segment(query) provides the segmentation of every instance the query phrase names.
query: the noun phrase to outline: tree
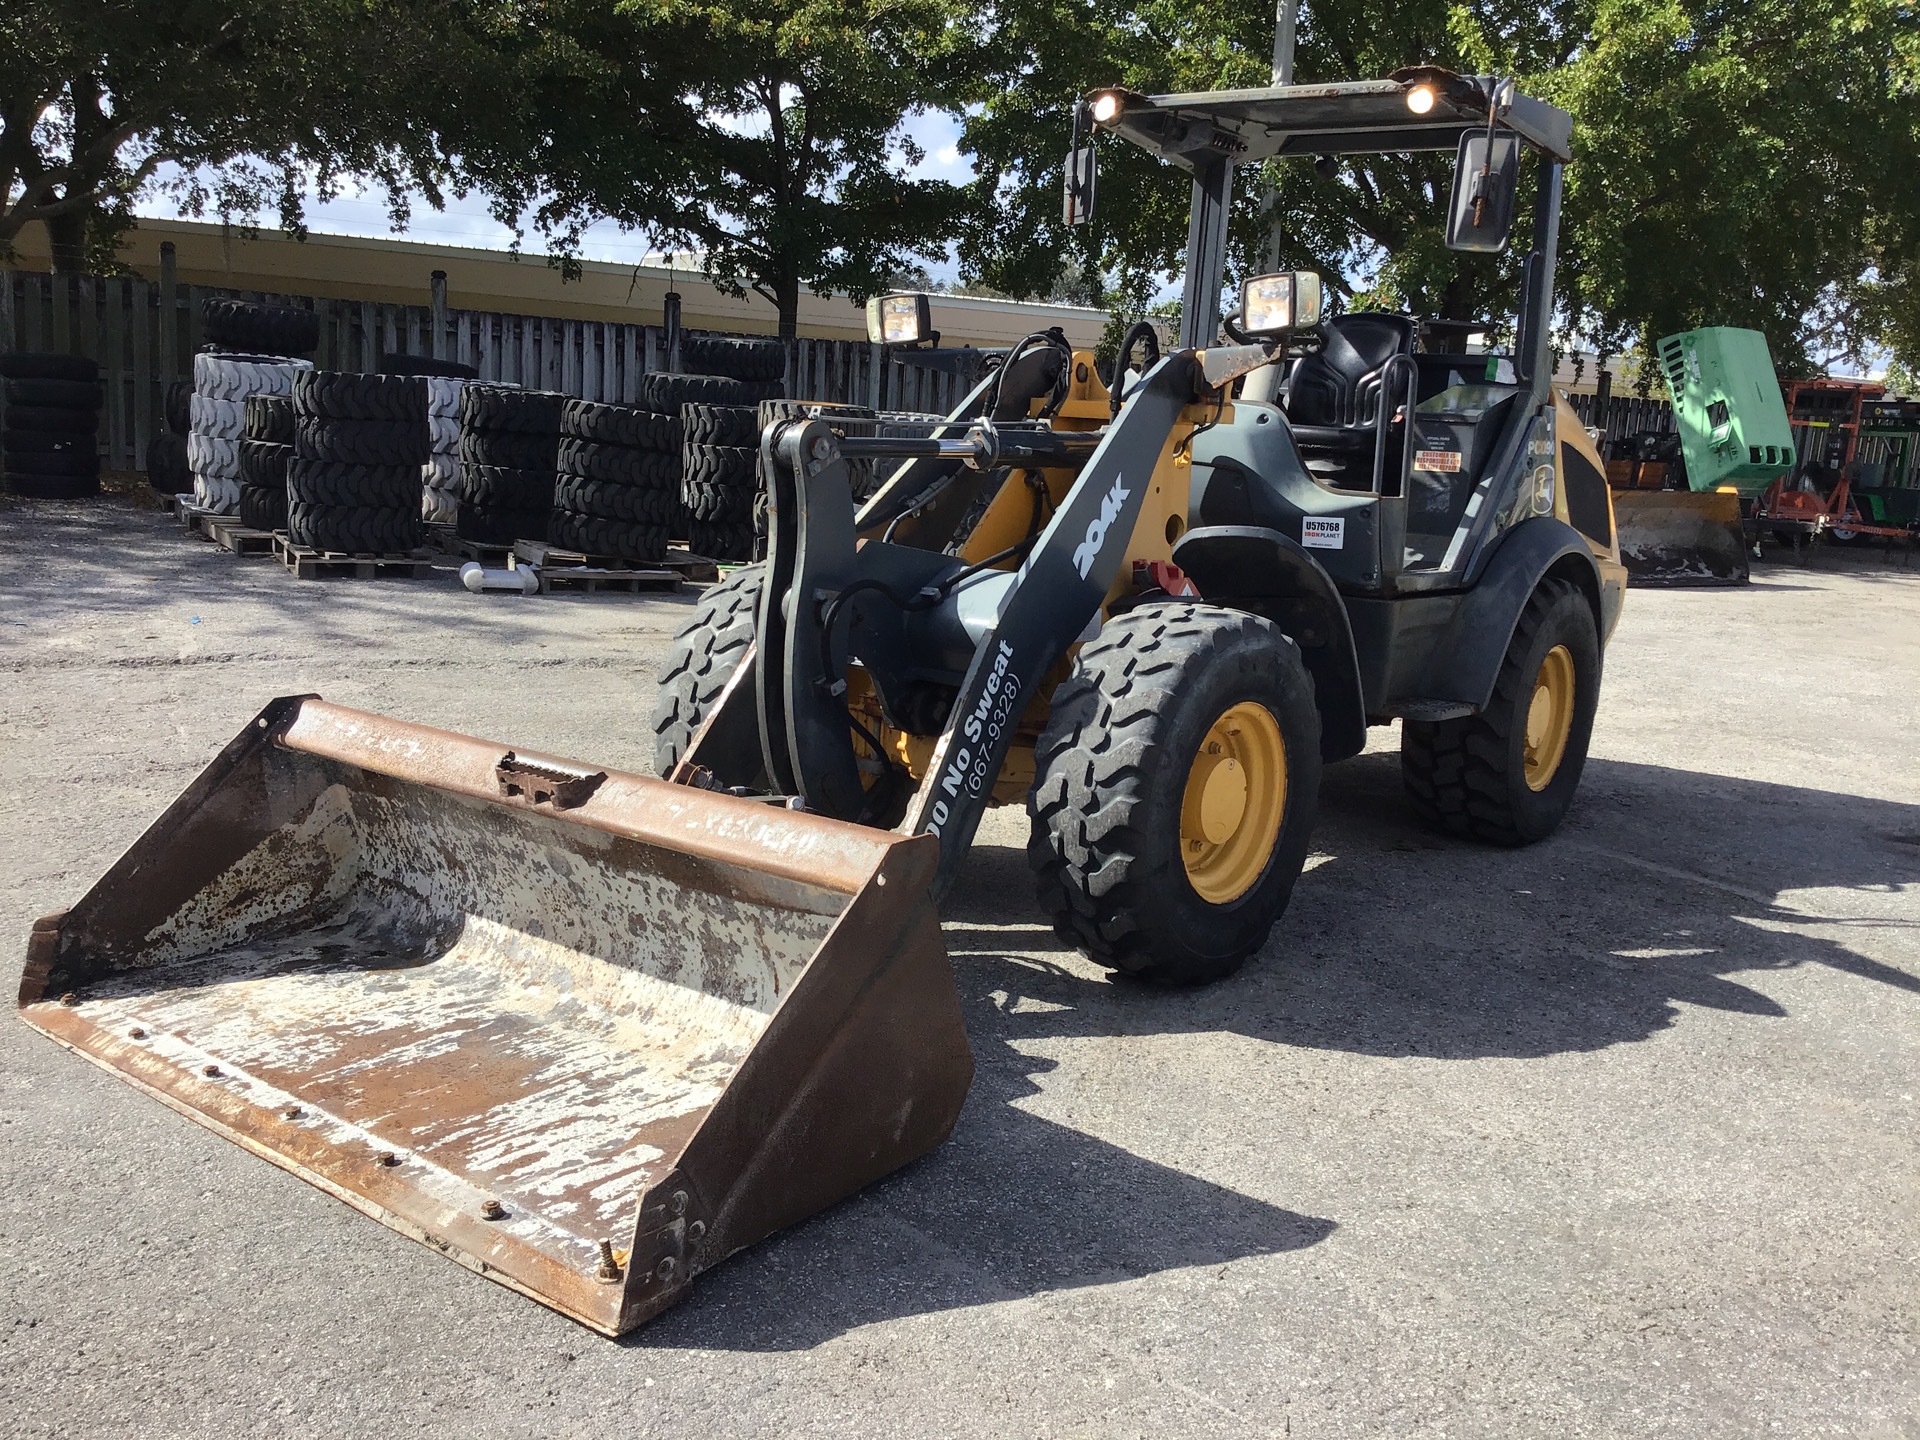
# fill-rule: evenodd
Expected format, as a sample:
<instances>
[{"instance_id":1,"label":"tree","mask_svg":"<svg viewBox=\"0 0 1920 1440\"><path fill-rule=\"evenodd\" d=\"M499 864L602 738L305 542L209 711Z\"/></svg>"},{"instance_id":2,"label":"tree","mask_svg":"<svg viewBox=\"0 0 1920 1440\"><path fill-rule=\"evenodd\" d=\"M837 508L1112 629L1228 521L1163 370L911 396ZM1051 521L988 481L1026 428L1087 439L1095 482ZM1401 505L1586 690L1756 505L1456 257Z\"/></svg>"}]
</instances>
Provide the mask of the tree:
<instances>
[{"instance_id":1,"label":"tree","mask_svg":"<svg viewBox=\"0 0 1920 1440\"><path fill-rule=\"evenodd\" d=\"M13 0L0 10L0 259L26 224L47 226L57 269L111 263L117 237L133 224L132 203L140 192L168 174L186 210L248 216L271 206L284 227L301 234L305 192L330 193L349 176L381 183L401 221L413 189L437 205L448 172L440 136L481 130L493 123L483 59L503 53L469 7L454 0L173 0L165 6L125 0Z\"/></svg>"},{"instance_id":2,"label":"tree","mask_svg":"<svg viewBox=\"0 0 1920 1440\"><path fill-rule=\"evenodd\" d=\"M534 224L562 254L575 254L585 227L603 219L700 254L707 274L728 293L757 293L775 307L782 336L794 335L802 289L870 294L917 261L943 259L961 200L955 186L908 175L923 156L901 131L904 118L951 102L968 41L964 0L785 0L749 5L733 0L562 0L544 10L542 74L530 106L529 143L463 155L463 172L498 197L497 214L511 223L530 209Z\"/></svg>"}]
</instances>

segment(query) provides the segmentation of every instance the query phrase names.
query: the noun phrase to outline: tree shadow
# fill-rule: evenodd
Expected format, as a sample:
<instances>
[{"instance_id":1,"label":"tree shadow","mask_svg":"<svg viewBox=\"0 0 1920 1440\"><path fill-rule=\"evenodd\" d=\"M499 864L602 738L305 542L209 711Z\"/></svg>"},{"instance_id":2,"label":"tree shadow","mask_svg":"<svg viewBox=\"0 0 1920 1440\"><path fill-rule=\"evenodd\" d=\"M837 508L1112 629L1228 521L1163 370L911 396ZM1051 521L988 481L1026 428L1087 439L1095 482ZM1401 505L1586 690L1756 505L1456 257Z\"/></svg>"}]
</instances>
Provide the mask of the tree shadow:
<instances>
[{"instance_id":1,"label":"tree shadow","mask_svg":"<svg viewBox=\"0 0 1920 1440\"><path fill-rule=\"evenodd\" d=\"M1054 1063L1026 1049L1059 1038L1231 1033L1278 1045L1387 1057L1534 1059L1642 1041L1682 1024L1687 1006L1705 1007L1770 1021L1785 1010L1736 976L1818 963L1914 993L1920 979L1809 931L1916 925L1886 913L1920 888L1920 807L1614 761L1590 762L1576 813L1553 839L1523 850L1500 850L1433 837L1418 827L1400 791L1396 756L1373 754L1328 770L1313 860L1272 940L1238 976L1198 990L1172 991L1108 978L1054 937L1034 910L1024 852L1009 845L980 845L947 908L944 931L965 1005L979 1076L953 1140L926 1160L702 1277L685 1303L629 1338L639 1347L806 1349L862 1324L1306 1247L1335 1227L1171 1169L1017 1108ZM1167 1225L1115 1222L1138 1216L1178 1217Z\"/></svg>"}]
</instances>

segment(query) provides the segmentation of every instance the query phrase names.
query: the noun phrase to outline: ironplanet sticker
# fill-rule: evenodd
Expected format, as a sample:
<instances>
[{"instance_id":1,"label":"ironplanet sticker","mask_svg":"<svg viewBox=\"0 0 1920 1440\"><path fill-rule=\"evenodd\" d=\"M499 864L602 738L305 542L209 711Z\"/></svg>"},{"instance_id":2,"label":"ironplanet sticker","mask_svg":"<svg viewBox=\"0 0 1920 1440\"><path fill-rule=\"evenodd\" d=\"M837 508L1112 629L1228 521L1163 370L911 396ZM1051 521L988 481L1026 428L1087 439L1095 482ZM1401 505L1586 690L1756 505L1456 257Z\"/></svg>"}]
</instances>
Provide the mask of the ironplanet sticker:
<instances>
[{"instance_id":1,"label":"ironplanet sticker","mask_svg":"<svg viewBox=\"0 0 1920 1440\"><path fill-rule=\"evenodd\" d=\"M1307 548L1344 548L1344 518L1327 518L1305 517L1302 523L1302 545Z\"/></svg>"},{"instance_id":2,"label":"ironplanet sticker","mask_svg":"<svg viewBox=\"0 0 1920 1440\"><path fill-rule=\"evenodd\" d=\"M1416 453L1413 469L1422 471L1439 472L1456 472L1461 469L1462 459L1460 452L1452 450L1421 450Z\"/></svg>"}]
</instances>

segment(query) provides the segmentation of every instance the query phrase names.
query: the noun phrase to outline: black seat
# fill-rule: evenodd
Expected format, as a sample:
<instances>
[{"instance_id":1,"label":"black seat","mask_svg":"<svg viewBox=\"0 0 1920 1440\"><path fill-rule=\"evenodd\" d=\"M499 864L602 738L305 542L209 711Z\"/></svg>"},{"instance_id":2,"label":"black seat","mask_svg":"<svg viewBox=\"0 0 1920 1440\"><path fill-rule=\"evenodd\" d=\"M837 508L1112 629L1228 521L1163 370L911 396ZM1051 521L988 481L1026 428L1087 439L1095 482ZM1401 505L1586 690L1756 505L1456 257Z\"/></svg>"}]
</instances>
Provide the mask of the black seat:
<instances>
[{"instance_id":1,"label":"black seat","mask_svg":"<svg viewBox=\"0 0 1920 1440\"><path fill-rule=\"evenodd\" d=\"M1380 371L1395 355L1412 353L1416 327L1411 317L1381 313L1360 313L1341 316L1328 323L1325 350L1298 360L1288 381L1283 408L1302 451L1330 451L1348 455L1372 451L1380 387Z\"/></svg>"}]
</instances>

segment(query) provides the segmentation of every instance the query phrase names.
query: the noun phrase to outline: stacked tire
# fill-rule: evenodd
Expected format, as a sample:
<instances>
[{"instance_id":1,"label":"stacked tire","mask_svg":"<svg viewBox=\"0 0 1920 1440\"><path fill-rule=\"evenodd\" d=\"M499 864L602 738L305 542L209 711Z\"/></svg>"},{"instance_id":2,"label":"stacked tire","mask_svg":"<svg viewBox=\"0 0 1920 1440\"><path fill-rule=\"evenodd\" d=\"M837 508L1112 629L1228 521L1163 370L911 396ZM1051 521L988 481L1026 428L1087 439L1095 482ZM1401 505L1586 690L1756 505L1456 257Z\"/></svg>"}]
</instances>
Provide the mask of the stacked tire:
<instances>
[{"instance_id":1,"label":"stacked tire","mask_svg":"<svg viewBox=\"0 0 1920 1440\"><path fill-rule=\"evenodd\" d=\"M641 405L682 421L681 524L693 552L713 559L746 560L752 554L758 403L780 397L786 350L781 342L690 335L681 341L681 363L692 373L651 375L641 378Z\"/></svg>"},{"instance_id":2,"label":"stacked tire","mask_svg":"<svg viewBox=\"0 0 1920 1440\"><path fill-rule=\"evenodd\" d=\"M0 377L4 377L5 413L0 432L0 462L9 491L19 495L55 499L78 498L98 493L99 460L97 450L98 415L102 398L96 361L70 355L18 353L0 356Z\"/></svg>"},{"instance_id":3,"label":"stacked tire","mask_svg":"<svg viewBox=\"0 0 1920 1440\"><path fill-rule=\"evenodd\" d=\"M248 397L244 404L244 433L239 445L240 490L237 510L243 525L261 531L285 531L288 527L288 502L287 479L296 428L291 396L259 394Z\"/></svg>"},{"instance_id":4,"label":"stacked tire","mask_svg":"<svg viewBox=\"0 0 1920 1440\"><path fill-rule=\"evenodd\" d=\"M311 357L318 344L319 326L317 314L311 310L208 296L201 304L202 336L212 348L223 351L285 357Z\"/></svg>"},{"instance_id":5,"label":"stacked tire","mask_svg":"<svg viewBox=\"0 0 1920 1440\"><path fill-rule=\"evenodd\" d=\"M635 407L569 400L563 410L552 511L546 537L551 544L590 555L651 564L664 558L676 517L679 499L678 426L666 415Z\"/></svg>"},{"instance_id":6,"label":"stacked tire","mask_svg":"<svg viewBox=\"0 0 1920 1440\"><path fill-rule=\"evenodd\" d=\"M146 476L151 487L161 495L171 497L191 491L194 483L188 459L188 440L191 430L192 381L176 380L168 384L162 407L162 427L150 440L146 457Z\"/></svg>"},{"instance_id":7,"label":"stacked tire","mask_svg":"<svg viewBox=\"0 0 1920 1440\"><path fill-rule=\"evenodd\" d=\"M426 384L430 453L423 471L423 519L429 523L456 524L461 492L459 401L463 386L477 378L478 371L457 362L403 354L383 354L379 368L382 373L421 376Z\"/></svg>"},{"instance_id":8,"label":"stacked tire","mask_svg":"<svg viewBox=\"0 0 1920 1440\"><path fill-rule=\"evenodd\" d=\"M296 375L292 391L293 451L287 465L287 535L295 545L339 554L389 555L409 553L425 542L422 514L423 469L429 454L426 383L418 377L309 371Z\"/></svg>"},{"instance_id":9,"label":"stacked tire","mask_svg":"<svg viewBox=\"0 0 1920 1440\"><path fill-rule=\"evenodd\" d=\"M228 514L237 511L241 486L239 447L245 431L245 401L250 395L289 395L297 375L313 373L309 361L265 354L204 352L194 355L190 434L187 443L187 460L194 479L195 504L213 513Z\"/></svg>"},{"instance_id":10,"label":"stacked tire","mask_svg":"<svg viewBox=\"0 0 1920 1440\"><path fill-rule=\"evenodd\" d=\"M475 544L510 546L517 540L546 540L553 505L562 413L568 397L558 393L474 383L464 385L459 396L460 495L456 516L456 534Z\"/></svg>"}]
</instances>

